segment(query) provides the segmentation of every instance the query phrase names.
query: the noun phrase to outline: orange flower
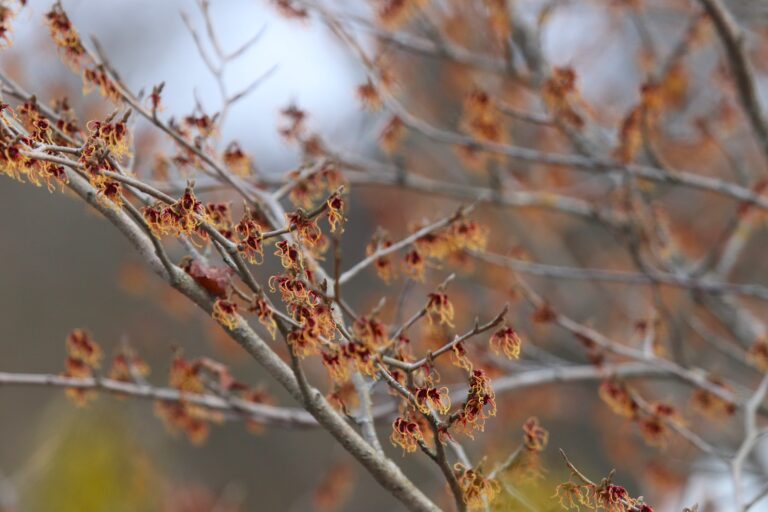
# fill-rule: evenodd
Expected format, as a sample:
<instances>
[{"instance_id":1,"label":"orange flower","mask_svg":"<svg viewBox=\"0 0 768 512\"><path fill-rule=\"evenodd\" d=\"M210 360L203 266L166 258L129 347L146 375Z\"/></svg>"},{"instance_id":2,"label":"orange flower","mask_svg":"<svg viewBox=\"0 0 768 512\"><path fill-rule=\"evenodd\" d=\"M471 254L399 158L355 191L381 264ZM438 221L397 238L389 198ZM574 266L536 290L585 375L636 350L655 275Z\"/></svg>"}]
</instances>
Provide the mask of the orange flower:
<instances>
[{"instance_id":1,"label":"orange flower","mask_svg":"<svg viewBox=\"0 0 768 512\"><path fill-rule=\"evenodd\" d=\"M484 3L488 11L488 24L491 32L497 44L506 45L507 41L511 34L512 23L510 23L508 5L505 0L485 0Z\"/></svg>"},{"instance_id":2,"label":"orange flower","mask_svg":"<svg viewBox=\"0 0 768 512\"><path fill-rule=\"evenodd\" d=\"M454 308L447 295L443 292L429 293L426 309L431 323L436 317L440 323L453 327L454 312Z\"/></svg>"},{"instance_id":3,"label":"orange flower","mask_svg":"<svg viewBox=\"0 0 768 512\"><path fill-rule=\"evenodd\" d=\"M63 51L67 61L73 65L77 65L86 53L80 38L63 9L61 3L57 1L46 15L46 21L50 31L53 40L59 48Z\"/></svg>"},{"instance_id":4,"label":"orange flower","mask_svg":"<svg viewBox=\"0 0 768 512\"><path fill-rule=\"evenodd\" d=\"M222 233L222 235L228 239L232 239L233 235L233 224L229 205L225 203L207 203L205 206L205 215L210 225Z\"/></svg>"},{"instance_id":5,"label":"orange flower","mask_svg":"<svg viewBox=\"0 0 768 512\"><path fill-rule=\"evenodd\" d=\"M264 298L256 298L252 304L248 309L249 312L256 313L259 321L268 331L273 339L275 338L277 327L272 310Z\"/></svg>"},{"instance_id":6,"label":"orange flower","mask_svg":"<svg viewBox=\"0 0 768 512\"><path fill-rule=\"evenodd\" d=\"M426 265L425 259L421 255L418 250L414 249L406 253L404 260L404 267L406 272L411 279L422 282L424 282Z\"/></svg>"},{"instance_id":7,"label":"orange flower","mask_svg":"<svg viewBox=\"0 0 768 512\"><path fill-rule=\"evenodd\" d=\"M387 343L389 339L387 335L385 326L374 318L367 316L361 316L353 323L353 335L371 349L378 349L384 347Z\"/></svg>"},{"instance_id":8,"label":"orange flower","mask_svg":"<svg viewBox=\"0 0 768 512\"><path fill-rule=\"evenodd\" d=\"M322 185L315 175L311 175L305 178L300 178L298 172L295 171L287 174L288 179L295 183L289 194L289 198L294 205L303 208L311 208L316 200L322 195Z\"/></svg>"},{"instance_id":9,"label":"orange flower","mask_svg":"<svg viewBox=\"0 0 768 512\"><path fill-rule=\"evenodd\" d=\"M275 254L279 257L283 268L297 272L300 272L304 266L302 254L297 245L285 240L281 240L275 244L276 250Z\"/></svg>"},{"instance_id":10,"label":"orange flower","mask_svg":"<svg viewBox=\"0 0 768 512\"><path fill-rule=\"evenodd\" d=\"M339 462L331 466L325 473L321 482L315 490L313 497L313 510L320 512L331 512L342 510L352 494L357 473L350 463L346 462Z\"/></svg>"},{"instance_id":11,"label":"orange flower","mask_svg":"<svg viewBox=\"0 0 768 512\"><path fill-rule=\"evenodd\" d=\"M368 80L365 84L358 86L357 90L357 94L365 107L369 110L375 112L379 111L382 106L382 100L372 81Z\"/></svg>"},{"instance_id":12,"label":"orange flower","mask_svg":"<svg viewBox=\"0 0 768 512\"><path fill-rule=\"evenodd\" d=\"M223 154L223 161L232 172L237 175L243 177L247 177L251 172L251 160L242 150L237 142L231 142L226 148Z\"/></svg>"},{"instance_id":13,"label":"orange flower","mask_svg":"<svg viewBox=\"0 0 768 512\"><path fill-rule=\"evenodd\" d=\"M398 416L393 423L393 430L390 439L393 445L402 447L405 452L410 453L414 452L419 447L419 442L423 442L423 436L420 428L418 424Z\"/></svg>"},{"instance_id":14,"label":"orange flower","mask_svg":"<svg viewBox=\"0 0 768 512\"><path fill-rule=\"evenodd\" d=\"M200 365L194 362L184 359L180 353L177 353L174 358L171 364L169 379L170 386L183 392L196 393L202 393L205 389L202 381L200 377Z\"/></svg>"},{"instance_id":15,"label":"orange flower","mask_svg":"<svg viewBox=\"0 0 768 512\"><path fill-rule=\"evenodd\" d=\"M379 142L383 150L387 153L394 153L405 134L405 127L401 119L397 116L393 116L384 128L379 138Z\"/></svg>"},{"instance_id":16,"label":"orange flower","mask_svg":"<svg viewBox=\"0 0 768 512\"><path fill-rule=\"evenodd\" d=\"M165 82L161 82L160 84L153 86L152 91L149 96L149 102L153 116L154 117L159 111L163 110L161 99L162 92L165 86Z\"/></svg>"},{"instance_id":17,"label":"orange flower","mask_svg":"<svg viewBox=\"0 0 768 512\"><path fill-rule=\"evenodd\" d=\"M281 114L287 123L287 125L279 129L280 134L289 142L297 141L304 132L307 113L294 105L290 105L290 106L282 110Z\"/></svg>"},{"instance_id":18,"label":"orange flower","mask_svg":"<svg viewBox=\"0 0 768 512\"><path fill-rule=\"evenodd\" d=\"M116 156L120 157L127 154L129 150L130 135L125 119L118 122L100 121L90 121L87 125L91 137L103 141L107 148Z\"/></svg>"},{"instance_id":19,"label":"orange flower","mask_svg":"<svg viewBox=\"0 0 768 512\"><path fill-rule=\"evenodd\" d=\"M146 362L137 355L128 350L125 349L114 358L108 374L109 378L118 381L131 383L135 382L137 377L146 377L149 373L150 369Z\"/></svg>"},{"instance_id":20,"label":"orange flower","mask_svg":"<svg viewBox=\"0 0 768 512\"><path fill-rule=\"evenodd\" d=\"M74 329L66 339L66 345L68 356L73 359L78 360L88 367L95 368L99 366L102 357L102 353L101 349L97 343L93 341L89 334L83 330L79 329Z\"/></svg>"},{"instance_id":21,"label":"orange flower","mask_svg":"<svg viewBox=\"0 0 768 512\"><path fill-rule=\"evenodd\" d=\"M42 178L46 183L49 192L53 192L55 188L55 183L59 183L63 192L65 184L69 183L69 179L63 166L57 165L51 162L43 162L40 174Z\"/></svg>"},{"instance_id":22,"label":"orange flower","mask_svg":"<svg viewBox=\"0 0 768 512\"><path fill-rule=\"evenodd\" d=\"M594 491L595 497L599 505L608 512L623 512L636 509L634 501L629 494L623 487L604 481L599 488Z\"/></svg>"},{"instance_id":23,"label":"orange flower","mask_svg":"<svg viewBox=\"0 0 768 512\"><path fill-rule=\"evenodd\" d=\"M216 119L219 115L210 116L204 113L201 113L197 115L189 115L183 118L184 123L188 128L196 130L201 137L206 138L211 136L217 132Z\"/></svg>"},{"instance_id":24,"label":"orange flower","mask_svg":"<svg viewBox=\"0 0 768 512\"><path fill-rule=\"evenodd\" d=\"M345 221L343 214L344 206L344 201L339 193L335 193L326 201L327 207L327 215L328 221L331 227L331 231L335 233L337 226Z\"/></svg>"},{"instance_id":25,"label":"orange flower","mask_svg":"<svg viewBox=\"0 0 768 512\"><path fill-rule=\"evenodd\" d=\"M502 116L487 92L480 89L475 89L467 98L464 103L464 108L462 122L463 129L474 138L478 140L492 142L503 142L504 136L504 126L502 122Z\"/></svg>"},{"instance_id":26,"label":"orange flower","mask_svg":"<svg viewBox=\"0 0 768 512\"><path fill-rule=\"evenodd\" d=\"M287 214L287 223L291 230L295 231L298 236L305 245L309 247L313 247L318 244L322 237L322 233L315 219L310 218L301 210L295 211L297 212Z\"/></svg>"},{"instance_id":27,"label":"orange flower","mask_svg":"<svg viewBox=\"0 0 768 512\"><path fill-rule=\"evenodd\" d=\"M88 333L80 329L76 329L70 333L65 342L68 356L66 360L66 368L63 376L74 378L91 378L93 375L93 370L99 366L102 358L102 351L98 344L92 340ZM85 406L87 402L95 397L95 391L82 388L68 388L66 392L69 397L79 406Z\"/></svg>"},{"instance_id":28,"label":"orange flower","mask_svg":"<svg viewBox=\"0 0 768 512\"><path fill-rule=\"evenodd\" d=\"M379 278L386 283L389 283L395 275L395 270L392 264L392 259L388 256L383 256L376 259L374 263ZM370 256L374 254L378 251L389 247L393 244L385 232L379 230L366 247L366 256Z\"/></svg>"},{"instance_id":29,"label":"orange flower","mask_svg":"<svg viewBox=\"0 0 768 512\"><path fill-rule=\"evenodd\" d=\"M335 385L332 392L326 395L326 397L332 406L346 415L350 414L348 406L354 407L356 403L359 403L358 395L354 386L351 382L346 382L344 383Z\"/></svg>"},{"instance_id":30,"label":"orange flower","mask_svg":"<svg viewBox=\"0 0 768 512\"><path fill-rule=\"evenodd\" d=\"M99 183L96 187L98 190L98 197L106 199L107 201L106 205L113 208L121 208L123 204L122 192L122 188L120 183L114 180L106 180Z\"/></svg>"},{"instance_id":31,"label":"orange flower","mask_svg":"<svg viewBox=\"0 0 768 512\"><path fill-rule=\"evenodd\" d=\"M532 316L532 320L536 323L540 324L544 324L549 323L553 321L557 318L557 314L548 303L545 302L537 307Z\"/></svg>"},{"instance_id":32,"label":"orange flower","mask_svg":"<svg viewBox=\"0 0 768 512\"><path fill-rule=\"evenodd\" d=\"M254 219L250 211L247 210L242 220L235 226L235 230L240 240L238 248L250 263L254 264L258 264L262 263L264 254L263 249L263 232L261 224Z\"/></svg>"},{"instance_id":33,"label":"orange flower","mask_svg":"<svg viewBox=\"0 0 768 512\"><path fill-rule=\"evenodd\" d=\"M571 126L578 128L584 125L584 121L580 115L574 110L574 104L578 98L578 94L576 86L576 75L572 68L555 68L552 73L551 77L544 85L542 89L542 98L547 107L557 118Z\"/></svg>"},{"instance_id":34,"label":"orange flower","mask_svg":"<svg viewBox=\"0 0 768 512\"><path fill-rule=\"evenodd\" d=\"M547 430L540 426L538 418L531 417L523 424L524 440L524 445L527 450L534 452L541 452L546 447L549 438L549 434Z\"/></svg>"},{"instance_id":35,"label":"orange flower","mask_svg":"<svg viewBox=\"0 0 768 512\"><path fill-rule=\"evenodd\" d=\"M375 377L378 373L376 366L377 357L368 347L358 343L348 343L343 346L344 354L354 365L356 370L370 377Z\"/></svg>"},{"instance_id":36,"label":"orange flower","mask_svg":"<svg viewBox=\"0 0 768 512\"><path fill-rule=\"evenodd\" d=\"M452 242L456 249L466 249L478 251L484 250L487 244L488 233L488 229L480 225L473 221L461 220L452 224L450 228L450 234L453 239Z\"/></svg>"},{"instance_id":37,"label":"orange flower","mask_svg":"<svg viewBox=\"0 0 768 512\"><path fill-rule=\"evenodd\" d=\"M761 338L756 341L750 348L748 352L748 360L763 371L768 372L768 340Z\"/></svg>"},{"instance_id":38,"label":"orange flower","mask_svg":"<svg viewBox=\"0 0 768 512\"><path fill-rule=\"evenodd\" d=\"M269 283L270 288L273 292L279 289L282 301L287 304L308 304L311 296L310 291L304 281L296 277L287 275L270 276Z\"/></svg>"},{"instance_id":39,"label":"orange flower","mask_svg":"<svg viewBox=\"0 0 768 512\"><path fill-rule=\"evenodd\" d=\"M286 18L297 19L304 19L308 17L308 11L299 5L293 0L273 0L274 5L276 6L279 13Z\"/></svg>"},{"instance_id":40,"label":"orange flower","mask_svg":"<svg viewBox=\"0 0 768 512\"><path fill-rule=\"evenodd\" d=\"M444 230L439 232L428 233L422 236L414 242L414 246L419 252L422 257L442 260L452 253L455 249L453 241L449 231ZM416 225L412 227L414 231L419 229L422 226Z\"/></svg>"},{"instance_id":41,"label":"orange flower","mask_svg":"<svg viewBox=\"0 0 768 512\"><path fill-rule=\"evenodd\" d=\"M203 416L198 408L194 408L183 402L157 401L155 404L155 413L163 422L166 428L171 434L175 434L180 430L185 433L189 441L195 444L200 444L207 438L210 428L208 423Z\"/></svg>"},{"instance_id":42,"label":"orange flower","mask_svg":"<svg viewBox=\"0 0 768 512\"><path fill-rule=\"evenodd\" d=\"M420 409L423 413L428 413L431 406L441 414L447 414L450 409L451 403L448 387L437 388L426 386L415 389L414 395L419 403Z\"/></svg>"},{"instance_id":43,"label":"orange flower","mask_svg":"<svg viewBox=\"0 0 768 512\"><path fill-rule=\"evenodd\" d=\"M322 362L328 372L331 379L334 383L341 384L348 381L349 377L349 366L344 351L335 346L331 346L327 351L322 351Z\"/></svg>"},{"instance_id":44,"label":"orange flower","mask_svg":"<svg viewBox=\"0 0 768 512\"><path fill-rule=\"evenodd\" d=\"M736 411L736 406L731 402L724 399L710 391L705 389L697 389L694 393L691 399L693 409L700 414L714 420L722 420L733 415ZM708 381L713 385L721 388L725 391L730 391L730 388L726 385L722 379L716 376L709 376Z\"/></svg>"},{"instance_id":45,"label":"orange flower","mask_svg":"<svg viewBox=\"0 0 768 512\"><path fill-rule=\"evenodd\" d=\"M214 304L212 314L213 318L223 326L232 331L238 324L238 308L237 304L229 300L221 298L217 298Z\"/></svg>"},{"instance_id":46,"label":"orange flower","mask_svg":"<svg viewBox=\"0 0 768 512\"><path fill-rule=\"evenodd\" d=\"M649 445L660 448L664 448L668 442L669 430L661 418L655 414L641 419L638 422L642 436Z\"/></svg>"},{"instance_id":47,"label":"orange flower","mask_svg":"<svg viewBox=\"0 0 768 512\"><path fill-rule=\"evenodd\" d=\"M464 404L462 410L458 413L456 421L457 426L469 437L473 437L473 430L483 431L486 418L495 416L496 412L495 394L492 389L486 373L483 370L479 369L471 372L469 380L469 390L467 399Z\"/></svg>"},{"instance_id":48,"label":"orange flower","mask_svg":"<svg viewBox=\"0 0 768 512\"><path fill-rule=\"evenodd\" d=\"M398 28L410 20L425 4L427 0L383 0L380 4L377 11L377 16L379 21L385 28L392 29Z\"/></svg>"},{"instance_id":49,"label":"orange flower","mask_svg":"<svg viewBox=\"0 0 768 512\"><path fill-rule=\"evenodd\" d=\"M614 413L631 419L636 417L639 409L638 405L632 397L624 384L618 381L611 379L603 381L599 389L599 396L611 409Z\"/></svg>"},{"instance_id":50,"label":"orange flower","mask_svg":"<svg viewBox=\"0 0 768 512\"><path fill-rule=\"evenodd\" d=\"M502 354L509 359L518 359L521 351L521 340L517 332L512 327L506 326L498 330L491 336L490 343L490 347L493 352L498 355Z\"/></svg>"},{"instance_id":51,"label":"orange flower","mask_svg":"<svg viewBox=\"0 0 768 512\"><path fill-rule=\"evenodd\" d=\"M477 469L467 468L460 463L455 463L454 470L463 494L463 500L469 510L483 510L492 503L499 492L499 484L494 480L489 480Z\"/></svg>"},{"instance_id":52,"label":"orange flower","mask_svg":"<svg viewBox=\"0 0 768 512\"><path fill-rule=\"evenodd\" d=\"M122 101L122 95L115 84L107 75L106 71L102 65L98 65L91 68L85 68L83 71L83 90L84 94L90 93L94 88L98 89L101 95L116 103Z\"/></svg>"},{"instance_id":53,"label":"orange flower","mask_svg":"<svg viewBox=\"0 0 768 512\"><path fill-rule=\"evenodd\" d=\"M12 42L10 35L11 31L11 22L16 13L11 8L6 5L0 5L0 39L5 43L5 47L9 47Z\"/></svg>"},{"instance_id":54,"label":"orange flower","mask_svg":"<svg viewBox=\"0 0 768 512\"><path fill-rule=\"evenodd\" d=\"M65 377L81 379L91 378L93 374L92 369L80 360L68 356L65 362L65 371L62 375ZM90 389L74 387L66 388L66 395L79 407L85 406L88 402L96 397L95 391Z\"/></svg>"},{"instance_id":55,"label":"orange flower","mask_svg":"<svg viewBox=\"0 0 768 512\"><path fill-rule=\"evenodd\" d=\"M208 220L206 208L196 197L191 187L187 187L181 198L171 205L166 205L159 203L149 207L145 207L142 211L144 218L152 232L157 236L168 234L175 236L196 234L201 223Z\"/></svg>"},{"instance_id":56,"label":"orange flower","mask_svg":"<svg viewBox=\"0 0 768 512\"><path fill-rule=\"evenodd\" d=\"M245 238L241 240L241 242L238 246L238 250L243 253L246 259L252 264L259 264L263 262L263 254L262 237L261 233L254 233L250 234Z\"/></svg>"},{"instance_id":57,"label":"orange flower","mask_svg":"<svg viewBox=\"0 0 768 512\"><path fill-rule=\"evenodd\" d=\"M579 485L572 482L566 482L558 485L554 497L565 510L580 510L580 506L585 506L592 509L589 494L589 489L586 489Z\"/></svg>"},{"instance_id":58,"label":"orange flower","mask_svg":"<svg viewBox=\"0 0 768 512\"><path fill-rule=\"evenodd\" d=\"M319 333L316 327L314 319L310 317L305 320L304 324L300 327L295 329L288 334L287 340L296 356L303 358L309 356L318 354L320 351L321 341L319 337Z\"/></svg>"},{"instance_id":59,"label":"orange flower","mask_svg":"<svg viewBox=\"0 0 768 512\"><path fill-rule=\"evenodd\" d=\"M451 359L454 365L464 369L470 373L473 369L473 364L467 356L467 352L462 343L453 344Z\"/></svg>"}]
</instances>

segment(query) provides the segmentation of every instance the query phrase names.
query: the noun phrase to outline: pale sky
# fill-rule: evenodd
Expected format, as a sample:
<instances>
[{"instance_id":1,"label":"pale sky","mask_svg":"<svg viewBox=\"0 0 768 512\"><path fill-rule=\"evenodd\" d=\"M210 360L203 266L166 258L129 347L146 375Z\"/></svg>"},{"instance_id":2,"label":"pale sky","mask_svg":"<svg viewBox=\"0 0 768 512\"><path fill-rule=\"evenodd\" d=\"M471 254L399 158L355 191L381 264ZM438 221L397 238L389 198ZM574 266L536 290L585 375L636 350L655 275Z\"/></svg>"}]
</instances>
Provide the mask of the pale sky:
<instances>
[{"instance_id":1,"label":"pale sky","mask_svg":"<svg viewBox=\"0 0 768 512\"><path fill-rule=\"evenodd\" d=\"M223 143L236 138L251 152L260 168L276 171L285 170L295 159L295 153L277 134L278 111L293 101L310 113L309 126L339 144L353 148L369 140L370 127L355 95L355 88L362 76L354 61L319 22L300 22L283 19L265 0L228 0L212 3L211 10L222 46L229 51L236 49L265 26L265 32L259 42L237 60L228 64L225 78L230 94L240 91L275 64L279 67L258 89L239 102L231 112L221 134ZM115 66L134 91L165 81L163 115L180 117L193 111L196 93L209 113L220 110L220 97L216 83L200 58L191 36L185 27L180 14L183 9L188 14L200 34L205 34L204 21L194 0L64 0L63 5L87 45L91 33L101 41ZM52 4L52 0L31 0L15 22L14 51L26 53L41 46L40 34L47 34L44 25L44 14Z\"/></svg>"}]
</instances>

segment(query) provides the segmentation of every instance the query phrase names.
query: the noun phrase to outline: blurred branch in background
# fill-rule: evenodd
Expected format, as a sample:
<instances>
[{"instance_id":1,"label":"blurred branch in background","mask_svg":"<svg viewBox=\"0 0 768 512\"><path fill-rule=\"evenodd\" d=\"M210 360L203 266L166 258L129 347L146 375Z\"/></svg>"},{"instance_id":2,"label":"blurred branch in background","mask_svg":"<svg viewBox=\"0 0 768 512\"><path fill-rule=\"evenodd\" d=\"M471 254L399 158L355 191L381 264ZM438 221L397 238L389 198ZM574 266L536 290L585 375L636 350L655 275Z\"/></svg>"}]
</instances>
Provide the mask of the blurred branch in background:
<instances>
[{"instance_id":1,"label":"blurred branch in background","mask_svg":"<svg viewBox=\"0 0 768 512\"><path fill-rule=\"evenodd\" d=\"M165 110L177 77L139 84L120 66L100 33L84 41L76 19L57 1L42 18L61 61L104 99L88 110L69 86L52 92L3 64L0 117L0 174L80 199L114 226L163 285L145 286L141 300L155 310L183 298L216 327L217 336L249 358L238 368L195 353L189 340L174 352L166 388L148 382L149 365L125 342L103 371L105 349L84 329L69 332L63 374L0 372L0 389L62 388L81 407L100 393L154 400L156 413L169 430L200 444L214 425L232 419L271 437L287 426L297 438L325 431L370 478L382 495L406 510L549 510L554 508L644 512L655 510L760 510L768 478L765 438L768 338L764 322L768 285L762 252L766 237L768 130L762 101L768 51L766 18L758 2L690 1L556 2L385 0L369 2L267 1L296 30L322 30L362 80L355 91L346 86L344 109L363 111L346 129L358 142L319 129L299 98L279 107L277 133L296 158L275 168L258 164L253 141L269 122L246 107L277 79L293 91L280 62L262 62L233 85L238 68L268 37L264 26L236 34L217 18L219 3L202 0L180 16L190 51L198 56L211 93L200 95L192 74L183 81L195 106L179 113ZM294 474L269 475L290 490L280 506L338 510L350 499L359 509L375 506L367 491L351 497L352 468L343 461L320 476L313 499L295 493ZM269 391L233 377L259 368L279 385ZM251 493L244 487L221 506L206 493L206 510L236 510ZM313 454L282 442L265 465ZM7 1L0 12L3 34L11 34L13 17L30 8ZM300 82L310 84L326 73L307 63ZM173 510L185 500L171 491L159 510ZM710 462L719 486L698 486ZM97 255L103 241L83 234L81 243ZM230 137L241 111L249 129ZM126 322L116 307L110 320Z\"/></svg>"}]
</instances>

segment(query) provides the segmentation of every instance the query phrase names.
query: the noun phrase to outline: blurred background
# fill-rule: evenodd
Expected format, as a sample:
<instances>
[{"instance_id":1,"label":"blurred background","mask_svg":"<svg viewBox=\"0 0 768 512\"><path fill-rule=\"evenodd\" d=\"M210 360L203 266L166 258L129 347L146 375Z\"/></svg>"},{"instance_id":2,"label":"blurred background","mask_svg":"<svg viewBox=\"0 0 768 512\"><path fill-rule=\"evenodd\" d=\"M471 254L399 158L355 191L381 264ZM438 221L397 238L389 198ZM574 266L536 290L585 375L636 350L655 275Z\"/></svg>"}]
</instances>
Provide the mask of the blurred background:
<instances>
[{"instance_id":1,"label":"blurred background","mask_svg":"<svg viewBox=\"0 0 768 512\"><path fill-rule=\"evenodd\" d=\"M399 506L322 432L267 429L255 435L238 422L217 425L201 447L167 433L154 414L151 402L103 396L83 409L76 409L58 389L0 387L0 511L161 511L182 512L257 510L301 511L317 509L316 494L333 474L349 488L342 510L397 511ZM208 318L143 269L126 241L107 223L78 201L6 179L0 179L0 370L56 374L63 369L65 336L74 328L86 328L109 354L126 340L151 364L151 381L164 385L172 350L180 346L190 358L209 355L228 364L237 378L265 387L289 404L257 367ZM355 57L316 19L296 22L280 17L270 2L254 0L212 1L211 12L224 47L233 49L263 30L260 41L230 65L224 78L230 91L238 91L274 67L270 76L231 111L219 135L222 147L236 139L264 175L281 175L301 162L301 151L287 144L277 131L280 110L294 103L309 113L309 128L348 153L387 160L376 142L388 116L364 111L354 93L366 76ZM728 493L727 476L706 458L697 458L683 448L670 454L646 449L636 433L596 398L594 385L573 383L559 390L531 389L504 399L486 434L468 449L473 456L502 460L520 441L519 423L535 414L581 469L598 477L615 467L618 481L662 510L679 510L706 495L713 501ZM206 28L193 0L64 0L64 7L86 42L95 35L125 82L138 92L165 81L162 116L184 117L200 105L209 113L221 107L218 87L199 55L180 13L184 11L197 32ZM635 101L644 70L636 58L645 41L631 20L611 10L625 2L601 1L547 2L519 0L522 18L534 22L546 7L558 4L541 35L542 48L551 64L576 68L584 103L598 105L601 124L614 127ZM81 119L104 118L113 108L96 94L80 97L81 79L59 61L42 19L53 3L48 0L30 0L14 22L13 46L0 54L3 71L46 100L67 94ZM604 230L539 211L525 218L507 213L480 212L486 220L510 227L510 238L495 241L506 250L523 244L528 252L562 264L603 263L618 269L629 259L603 250L611 238ZM396 228L456 207L454 202L400 192L362 189L353 199L344 243L351 262L360 257L377 224ZM648 290L614 292L614 288L568 283L568 295L560 283L543 280L536 285L576 317L631 339L634 323L650 312ZM718 72L717 51L710 47L692 53L686 65L686 99L667 126L682 149L666 156L682 166L719 158L716 148L698 146L692 120L709 115L716 101L706 85ZM472 80L466 74L435 60L407 58L393 65L417 86L404 100L448 124L456 119L462 105L449 99ZM725 220L717 202L686 225L700 197L689 193L684 204L674 191L664 196L673 229L695 255L703 254ZM572 181L555 173L529 179L531 166L510 166L510 181L547 190L578 193L598 203L608 196L606 184L588 176ZM465 285L465 296L457 298L458 332L478 314L488 316L513 296L510 285ZM485 178L465 175L454 152L424 149L421 142L408 139L405 146L415 167L468 183L484 182ZM654 42L662 49L673 46L689 15L688 1L653 3ZM387 424L380 431L387 450L425 490L447 502L440 479L428 462L389 446ZM553 329L530 322L528 310L514 315L531 343L577 361L583 354ZM139 125L134 137L142 152L136 168L153 167L152 155L168 148L155 130ZM737 3L738 16L756 37L765 35L760 2ZM361 283L347 295L362 312L374 307L380 297L369 289L375 278ZM516 125L510 129L518 145L542 143L557 151L566 146ZM723 135L749 168L755 150L736 129ZM550 450L546 480L554 486L564 475L555 450ZM357 2L327 2L335 8L364 15L368 11ZM767 242L762 232L752 242L757 252ZM485 283L495 281L491 269L480 268ZM768 53L759 53L755 63L762 72ZM375 42L361 31L362 43L373 49ZM482 30L466 34L447 23L468 41ZM680 398L664 387L663 398ZM415 296L406 305L415 308L421 299ZM489 78L482 85L492 89L498 84ZM495 440L490 453L483 437ZM684 300L671 296L672 309ZM615 138L608 129L598 137ZM617 310L596 307L607 302ZM695 472L687 463L696 458ZM512 102L518 92L506 92Z\"/></svg>"}]
</instances>

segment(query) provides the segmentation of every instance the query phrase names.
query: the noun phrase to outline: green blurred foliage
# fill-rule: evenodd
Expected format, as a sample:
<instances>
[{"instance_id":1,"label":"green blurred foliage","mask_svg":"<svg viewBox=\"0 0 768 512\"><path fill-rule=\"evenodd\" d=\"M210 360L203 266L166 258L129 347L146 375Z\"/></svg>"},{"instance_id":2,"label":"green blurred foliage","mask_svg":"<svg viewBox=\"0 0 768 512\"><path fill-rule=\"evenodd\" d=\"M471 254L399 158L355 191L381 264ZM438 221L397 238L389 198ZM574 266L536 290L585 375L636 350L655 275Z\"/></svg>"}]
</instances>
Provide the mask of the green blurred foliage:
<instances>
[{"instance_id":1,"label":"green blurred foliage","mask_svg":"<svg viewBox=\"0 0 768 512\"><path fill-rule=\"evenodd\" d=\"M120 416L113 408L92 404L84 410L57 411L39 434L39 450L30 462L21 497L21 510L32 512L126 512L161 510L163 478L143 448L138 445L133 435L120 421Z\"/></svg>"},{"instance_id":2,"label":"green blurred foliage","mask_svg":"<svg viewBox=\"0 0 768 512\"><path fill-rule=\"evenodd\" d=\"M497 479L500 485L499 492L490 508L492 512L528 512L532 511L543 512L554 512L564 510L553 496L559 484L568 480L568 475L554 467L554 473L542 469L534 478L529 474L518 472L513 468L501 473Z\"/></svg>"}]
</instances>

